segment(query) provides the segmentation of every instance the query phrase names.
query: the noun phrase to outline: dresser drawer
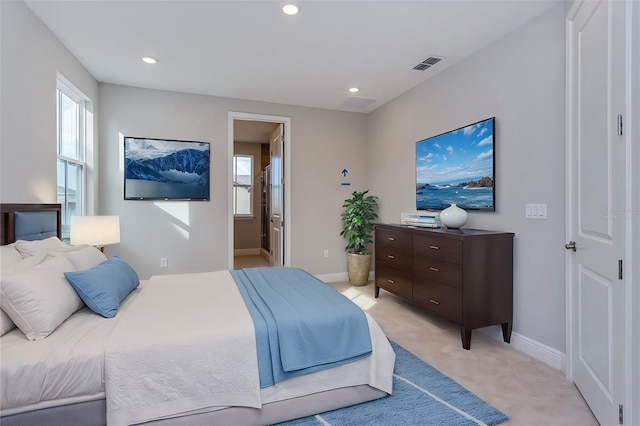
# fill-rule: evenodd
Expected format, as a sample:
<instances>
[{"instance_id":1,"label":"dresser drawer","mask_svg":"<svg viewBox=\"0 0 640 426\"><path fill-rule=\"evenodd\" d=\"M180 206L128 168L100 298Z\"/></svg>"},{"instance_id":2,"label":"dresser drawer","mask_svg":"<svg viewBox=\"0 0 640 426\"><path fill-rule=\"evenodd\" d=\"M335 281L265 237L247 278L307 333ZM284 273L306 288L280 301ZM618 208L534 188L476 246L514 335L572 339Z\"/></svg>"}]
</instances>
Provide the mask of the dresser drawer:
<instances>
[{"instance_id":1,"label":"dresser drawer","mask_svg":"<svg viewBox=\"0 0 640 426\"><path fill-rule=\"evenodd\" d=\"M411 233L400 229L398 230L382 228L376 228L375 235L375 241L376 247L381 246L392 247L399 251L410 254L412 250L412 237Z\"/></svg>"},{"instance_id":2,"label":"dresser drawer","mask_svg":"<svg viewBox=\"0 0 640 426\"><path fill-rule=\"evenodd\" d=\"M384 263L390 266L411 272L413 260L412 261L411 255L400 250L396 247L384 246L377 245L376 248L375 255L376 265L379 263Z\"/></svg>"},{"instance_id":3,"label":"dresser drawer","mask_svg":"<svg viewBox=\"0 0 640 426\"><path fill-rule=\"evenodd\" d=\"M418 304L457 323L462 323L462 291L458 288L439 283L435 281L429 281L427 282L414 282L413 291L413 301Z\"/></svg>"},{"instance_id":4,"label":"dresser drawer","mask_svg":"<svg viewBox=\"0 0 640 426\"><path fill-rule=\"evenodd\" d=\"M509 342L513 316L513 233L472 229L457 230L420 228L389 224L377 224L375 235L375 298L380 295L381 288L411 302L421 309L438 315L460 325L463 349L469 349L472 330L496 324L501 324L504 342Z\"/></svg>"},{"instance_id":5,"label":"dresser drawer","mask_svg":"<svg viewBox=\"0 0 640 426\"><path fill-rule=\"evenodd\" d=\"M416 254L420 254L422 256L443 261L457 263L462 263L462 241L424 234L426 235L414 235L413 242L413 249Z\"/></svg>"},{"instance_id":6,"label":"dresser drawer","mask_svg":"<svg viewBox=\"0 0 640 426\"><path fill-rule=\"evenodd\" d=\"M455 287L462 288L462 265L460 264L440 261L436 259L424 256L416 256L414 260L413 269L414 280L418 282L425 281L435 280Z\"/></svg>"},{"instance_id":7,"label":"dresser drawer","mask_svg":"<svg viewBox=\"0 0 640 426\"><path fill-rule=\"evenodd\" d=\"M412 299L412 276L410 271L405 271L380 263L376 263L375 272L375 284L379 287L383 288L393 293L410 300Z\"/></svg>"}]
</instances>

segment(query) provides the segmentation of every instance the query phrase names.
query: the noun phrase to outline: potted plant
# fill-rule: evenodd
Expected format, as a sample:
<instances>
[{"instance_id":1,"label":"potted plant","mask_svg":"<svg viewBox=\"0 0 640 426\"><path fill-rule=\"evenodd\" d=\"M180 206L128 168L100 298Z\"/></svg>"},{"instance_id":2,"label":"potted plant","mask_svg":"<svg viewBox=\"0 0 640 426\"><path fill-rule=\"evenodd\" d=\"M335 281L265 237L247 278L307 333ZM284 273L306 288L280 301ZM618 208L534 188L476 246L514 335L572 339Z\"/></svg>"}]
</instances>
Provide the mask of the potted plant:
<instances>
[{"instance_id":1,"label":"potted plant","mask_svg":"<svg viewBox=\"0 0 640 426\"><path fill-rule=\"evenodd\" d=\"M369 191L354 191L351 198L345 200L343 206L345 210L341 215L343 224L343 228L340 235L347 239L346 249L348 256L347 262L349 281L350 285L363 286L367 284L371 263L371 253L367 246L372 242L372 234L374 230L374 220L378 218L375 209L377 205L378 196L367 195Z\"/></svg>"}]
</instances>

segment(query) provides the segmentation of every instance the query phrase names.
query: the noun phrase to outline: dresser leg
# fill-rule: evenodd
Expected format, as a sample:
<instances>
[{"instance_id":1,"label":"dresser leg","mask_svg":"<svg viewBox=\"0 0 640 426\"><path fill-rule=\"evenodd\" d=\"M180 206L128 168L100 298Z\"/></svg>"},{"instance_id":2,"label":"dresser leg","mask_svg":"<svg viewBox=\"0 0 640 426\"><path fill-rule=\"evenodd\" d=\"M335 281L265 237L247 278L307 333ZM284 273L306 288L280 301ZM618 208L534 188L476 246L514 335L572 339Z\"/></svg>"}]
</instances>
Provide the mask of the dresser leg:
<instances>
[{"instance_id":1,"label":"dresser leg","mask_svg":"<svg viewBox=\"0 0 640 426\"><path fill-rule=\"evenodd\" d=\"M470 348L470 343L471 339L472 329L469 329L462 327L461 328L462 345L464 349L469 350Z\"/></svg>"},{"instance_id":2,"label":"dresser leg","mask_svg":"<svg viewBox=\"0 0 640 426\"><path fill-rule=\"evenodd\" d=\"M504 342L509 343L510 343L510 341L512 330L512 324L513 323L509 322L507 323L503 323L501 324L502 328L503 338Z\"/></svg>"},{"instance_id":3,"label":"dresser leg","mask_svg":"<svg viewBox=\"0 0 640 426\"><path fill-rule=\"evenodd\" d=\"M374 287L375 289L374 293L374 297L377 298L379 297L380 287L379 288L376 284Z\"/></svg>"}]
</instances>

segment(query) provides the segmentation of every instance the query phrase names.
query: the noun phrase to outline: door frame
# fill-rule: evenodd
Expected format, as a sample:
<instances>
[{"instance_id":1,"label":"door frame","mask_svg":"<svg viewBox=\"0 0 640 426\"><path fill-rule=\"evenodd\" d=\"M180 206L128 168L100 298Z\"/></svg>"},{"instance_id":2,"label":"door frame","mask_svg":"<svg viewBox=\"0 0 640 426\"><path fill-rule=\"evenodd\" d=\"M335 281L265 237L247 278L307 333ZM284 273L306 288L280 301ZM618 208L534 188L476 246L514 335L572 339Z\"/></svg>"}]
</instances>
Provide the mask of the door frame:
<instances>
[{"instance_id":1,"label":"door frame","mask_svg":"<svg viewBox=\"0 0 640 426\"><path fill-rule=\"evenodd\" d=\"M234 141L234 120L257 121L280 123L284 125L284 139L283 146L284 154L283 159L284 163L283 167L284 177L284 198L283 202L284 206L284 266L291 266L291 228L292 230L291 200L291 118L283 116L276 116L260 114L228 111L228 144L227 148L228 152L228 171L227 176L229 177L228 194L228 269L233 269L234 261L234 219L232 207L233 205L233 181L230 177L233 169Z\"/></svg>"},{"instance_id":2,"label":"door frame","mask_svg":"<svg viewBox=\"0 0 640 426\"><path fill-rule=\"evenodd\" d=\"M625 108L625 132L627 139L627 167L629 171L627 197L629 201L631 218L629 226L630 236L627 240L629 259L637 259L640 253L640 124L637 119L640 115L640 83L637 78L640 74L640 2L634 1L626 1L626 54L627 60L625 74L626 83L630 91ZM627 303L627 338L630 343L626 361L628 375L631 379L627 380L627 399L625 406L625 424L640 424L640 379L640 345L640 262L634 261L629 263L627 271L631 284L628 288L625 296Z\"/></svg>"},{"instance_id":3,"label":"door frame","mask_svg":"<svg viewBox=\"0 0 640 426\"><path fill-rule=\"evenodd\" d=\"M624 132L625 138L627 179L626 198L627 241L626 239L624 273L628 283L625 289L625 338L627 342L625 354L625 366L627 373L625 386L624 425L640 423L640 382L634 379L640 376L640 263L633 260L640 254L640 170L640 147L637 142L640 141L640 123L632 118L640 116L640 85L637 81L637 77L640 73L640 2L626 2L626 41L625 86L631 89L624 108ZM571 131L570 127L572 75L570 67L571 31L572 22L583 1L575 0L571 6L566 18L566 44L567 48L566 77L566 158L565 195L566 199L565 212L565 225L566 241L571 240L572 218L571 191L575 190L571 185L572 162L571 151ZM572 264L574 257L567 251L565 259L566 305L566 340L565 375L568 380L573 381L572 344L575 339L572 322L574 307L572 303Z\"/></svg>"}]
</instances>

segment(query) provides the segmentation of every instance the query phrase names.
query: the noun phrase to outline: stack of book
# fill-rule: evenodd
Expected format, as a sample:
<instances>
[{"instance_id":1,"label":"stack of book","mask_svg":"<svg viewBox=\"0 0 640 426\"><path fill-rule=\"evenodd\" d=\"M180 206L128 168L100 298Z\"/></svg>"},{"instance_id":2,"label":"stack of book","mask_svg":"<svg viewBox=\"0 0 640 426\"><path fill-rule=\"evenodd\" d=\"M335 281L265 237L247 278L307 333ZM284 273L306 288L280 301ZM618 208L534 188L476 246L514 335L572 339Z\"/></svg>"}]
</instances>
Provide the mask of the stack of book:
<instances>
[{"instance_id":1,"label":"stack of book","mask_svg":"<svg viewBox=\"0 0 640 426\"><path fill-rule=\"evenodd\" d=\"M401 225L418 227L437 228L441 227L441 223L438 216L438 213L401 213Z\"/></svg>"}]
</instances>

